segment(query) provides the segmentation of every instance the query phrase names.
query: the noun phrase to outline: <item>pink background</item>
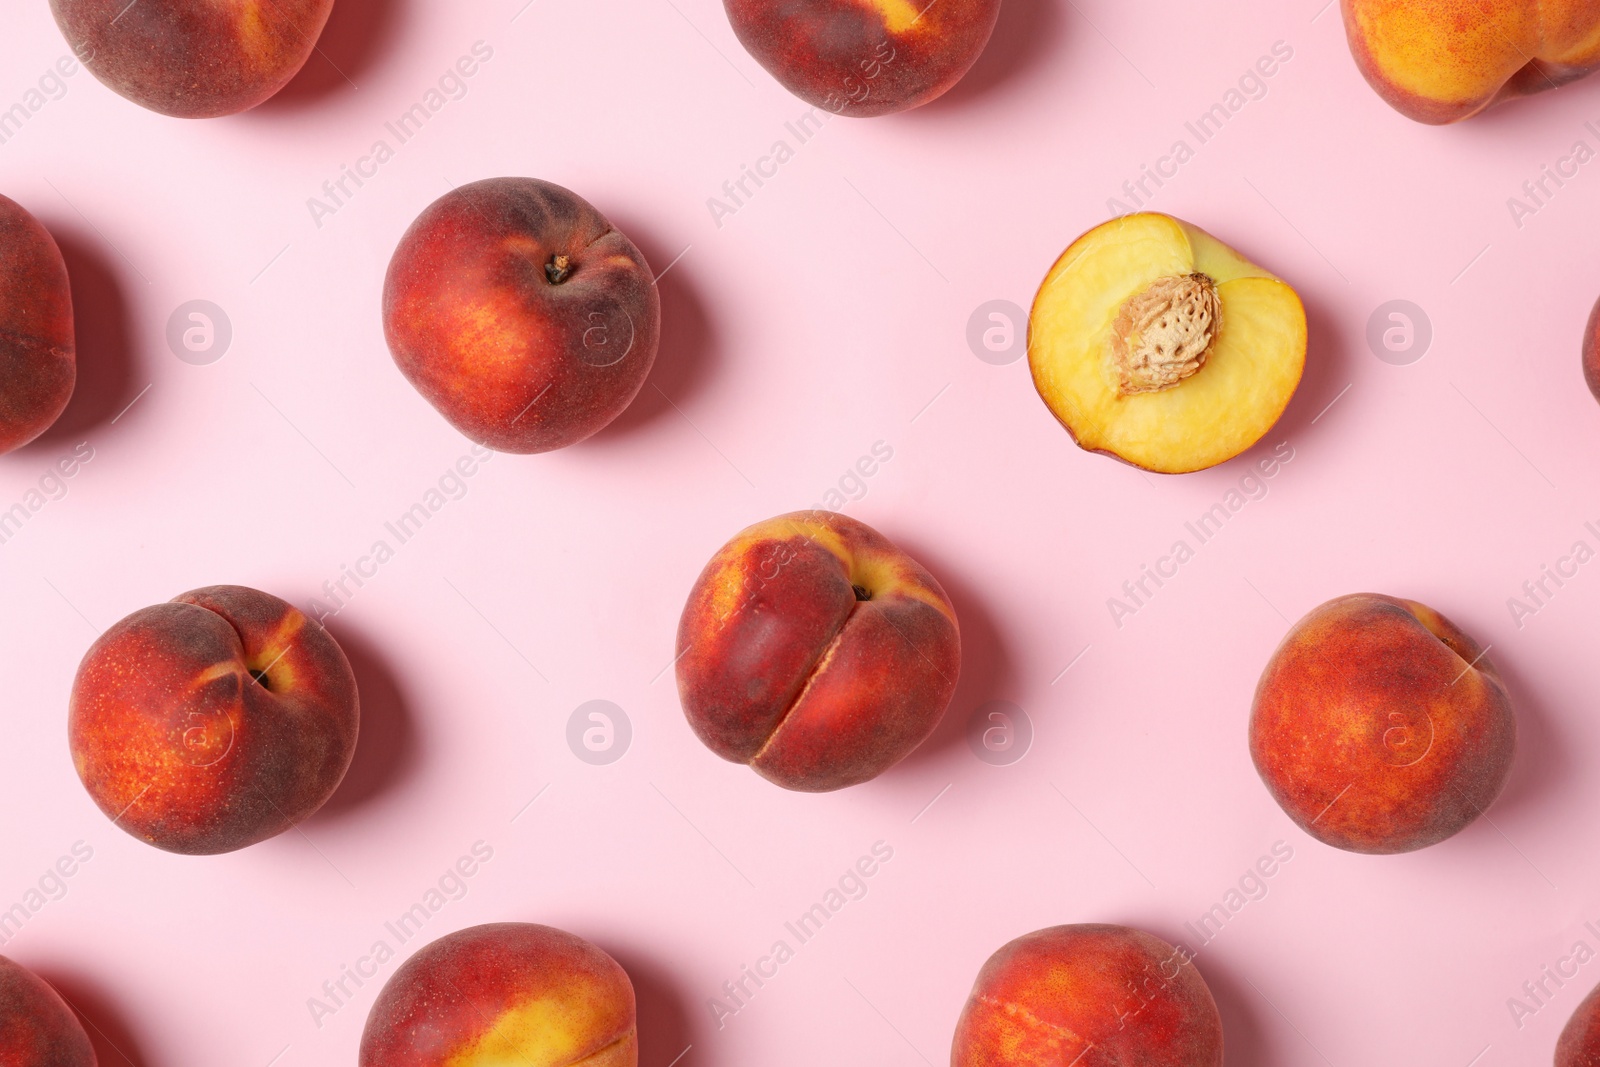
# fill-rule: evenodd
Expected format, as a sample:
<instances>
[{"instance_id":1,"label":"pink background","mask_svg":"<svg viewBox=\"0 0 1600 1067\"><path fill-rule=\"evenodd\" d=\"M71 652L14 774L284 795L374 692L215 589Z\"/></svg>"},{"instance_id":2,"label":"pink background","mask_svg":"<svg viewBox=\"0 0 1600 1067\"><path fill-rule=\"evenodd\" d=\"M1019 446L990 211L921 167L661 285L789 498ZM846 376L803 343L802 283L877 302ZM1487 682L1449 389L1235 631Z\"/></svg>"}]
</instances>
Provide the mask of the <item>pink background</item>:
<instances>
[{"instance_id":1,"label":"pink background","mask_svg":"<svg viewBox=\"0 0 1600 1067\"><path fill-rule=\"evenodd\" d=\"M426 938L488 920L546 921L592 938L627 965L639 989L645 1067L708 1067L942 1063L976 969L1003 941L1047 924L1114 920L1176 939L1280 840L1294 855L1198 958L1224 1014L1230 1066L1547 1063L1560 1026L1600 974L1594 960L1519 1028L1506 1001L1600 926L1598 560L1518 627L1506 602L1600 520L1600 413L1579 376L1578 341L1596 286L1600 162L1590 162L1519 228L1506 202L1600 121L1600 78L1444 130L1415 125L1384 106L1355 72L1335 8L1316 0L1122 4L1103 0L1008 0L991 50L947 99L899 118L831 122L720 228L705 205L806 111L741 51L716 1L342 0L319 55L285 96L244 117L188 123L141 111L79 72L0 149L0 187L54 230L75 276L82 355L80 395L56 431L0 461L0 506L9 507L80 442L94 458L0 550L0 663L6 689L0 908L11 905L80 840L94 854L1 950L57 982L95 1026L104 1065L348 1065L386 966L319 1028L307 1005L480 840L494 855L428 923ZM71 678L97 627L208 582L253 584L305 606L469 448L409 387L388 360L376 311L385 262L409 220L451 185L498 174L538 175L581 192L636 240L663 277L665 337L658 365L635 406L596 439L555 455L495 458L328 623L357 666L364 704L363 745L346 786L303 830L229 856L183 859L142 845L109 825L74 778L63 723ZM967 318L989 299L1027 305L1050 262L1133 179L1281 40L1294 54L1150 204L1204 226L1297 285L1311 318L1307 375L1286 416L1254 454L1202 474L1160 478L1077 450L1039 403L1022 362L991 366L967 347ZM957 697L935 739L880 780L830 796L791 795L708 753L683 722L668 666L682 600L708 555L749 522L816 503L879 440L894 453L844 509L904 545L944 582L959 608L967 656ZM1254 775L1244 737L1253 684L1288 623L1327 598L1362 589L1423 599L1490 645L1519 709L1520 751L1508 790L1487 819L1423 854L1373 859L1321 847L1290 824ZM480 40L494 58L320 230L305 204ZM1294 459L1135 615L1116 626L1105 603L1281 442ZM707 1004L879 840L894 859L720 1028ZM67 51L43 0L10 4L0 45L0 109L12 105ZM1391 299L1415 301L1433 322L1432 348L1412 366L1380 363L1364 340L1369 314ZM625 708L635 736L621 761L590 767L564 741L568 715L592 698ZM991 699L1025 708L1037 737L1020 763L991 767L967 747L967 721ZM189 366L167 348L167 317L193 298L225 308L235 339L220 362Z\"/></svg>"}]
</instances>

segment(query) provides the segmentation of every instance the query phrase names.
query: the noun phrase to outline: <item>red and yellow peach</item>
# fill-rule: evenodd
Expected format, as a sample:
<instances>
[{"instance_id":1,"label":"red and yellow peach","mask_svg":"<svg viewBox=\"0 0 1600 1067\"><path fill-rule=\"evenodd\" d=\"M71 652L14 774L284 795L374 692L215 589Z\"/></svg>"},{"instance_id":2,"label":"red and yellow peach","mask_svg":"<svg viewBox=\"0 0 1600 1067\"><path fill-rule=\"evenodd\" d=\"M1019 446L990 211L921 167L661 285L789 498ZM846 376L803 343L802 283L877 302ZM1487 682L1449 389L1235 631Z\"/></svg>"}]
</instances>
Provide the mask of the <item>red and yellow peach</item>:
<instances>
[{"instance_id":1,"label":"red and yellow peach","mask_svg":"<svg viewBox=\"0 0 1600 1067\"><path fill-rule=\"evenodd\" d=\"M1444 124L1467 118L1496 103L1561 86L1600 68L1600 5L1593 0L1341 0L1350 49L1366 81L1394 108L1419 123Z\"/></svg>"},{"instance_id":2,"label":"red and yellow peach","mask_svg":"<svg viewBox=\"0 0 1600 1067\"><path fill-rule=\"evenodd\" d=\"M289 83L309 59L331 13L334 0L275 0L270 5L250 0L50 0L56 20L73 51L102 83L126 98L156 112L180 118L210 118L242 112L263 103Z\"/></svg>"},{"instance_id":3,"label":"red and yellow peach","mask_svg":"<svg viewBox=\"0 0 1600 1067\"><path fill-rule=\"evenodd\" d=\"M334 792L350 764L357 740L359 716L356 682L346 657L331 636L299 610L270 594L239 586L212 586L133 613L107 630L90 648L77 671L70 702L69 739L76 770L96 804L126 832L162 849L185 854L213 854L239 849L279 834L314 813Z\"/></svg>"},{"instance_id":4,"label":"red and yellow peach","mask_svg":"<svg viewBox=\"0 0 1600 1067\"><path fill-rule=\"evenodd\" d=\"M370 1012L360 1043L358 1067L636 1067L638 1060L635 995L627 973L608 955L590 942L559 929L528 923L496 923L464 929L434 941L407 960L381 990Z\"/></svg>"},{"instance_id":5,"label":"red and yellow peach","mask_svg":"<svg viewBox=\"0 0 1600 1067\"><path fill-rule=\"evenodd\" d=\"M953 87L976 61L989 39L999 15L999 0L767 0L723 0L733 30L748 52L789 91L811 104L837 114L864 117L899 112L928 103Z\"/></svg>"},{"instance_id":6,"label":"red and yellow peach","mask_svg":"<svg viewBox=\"0 0 1600 1067\"><path fill-rule=\"evenodd\" d=\"M1222 1067L1223 1037L1220 1017L1210 992L1187 950L1175 948L1146 932L1117 925L1080 924L1053 927L1033 932L1004 945L983 965L958 1023L952 1046L951 1067L1066 1067L1070 1065L1137 1065L1141 1067Z\"/></svg>"},{"instance_id":7,"label":"red and yellow peach","mask_svg":"<svg viewBox=\"0 0 1600 1067\"><path fill-rule=\"evenodd\" d=\"M815 793L869 781L905 757L933 731L953 695L960 668L960 636L953 606L934 577L874 529L845 516L824 510L781 515L743 530L711 559L692 589L679 624L677 674L681 702L693 730L718 756L745 764L785 788Z\"/></svg>"},{"instance_id":8,"label":"red and yellow peach","mask_svg":"<svg viewBox=\"0 0 1600 1067\"><path fill-rule=\"evenodd\" d=\"M1258 683L1249 729L1250 751L1258 772L1280 806L1307 833L1335 847L1362 853L1398 853L1424 848L1463 830L1495 800L1510 773L1517 728L1509 697L1485 650L1445 617L1420 603L1377 594L1357 594L1338 598L1316 608L1292 628L1273 655Z\"/></svg>"},{"instance_id":9,"label":"red and yellow peach","mask_svg":"<svg viewBox=\"0 0 1600 1067\"><path fill-rule=\"evenodd\" d=\"M652 273L639 250L586 201L560 186L528 178L497 178L462 186L436 201L409 227L392 259L383 291L384 330L394 361L413 386L458 430L478 443L502 452L539 453L577 443L605 427L627 407L644 383L655 358L660 332L659 297Z\"/></svg>"}]
</instances>

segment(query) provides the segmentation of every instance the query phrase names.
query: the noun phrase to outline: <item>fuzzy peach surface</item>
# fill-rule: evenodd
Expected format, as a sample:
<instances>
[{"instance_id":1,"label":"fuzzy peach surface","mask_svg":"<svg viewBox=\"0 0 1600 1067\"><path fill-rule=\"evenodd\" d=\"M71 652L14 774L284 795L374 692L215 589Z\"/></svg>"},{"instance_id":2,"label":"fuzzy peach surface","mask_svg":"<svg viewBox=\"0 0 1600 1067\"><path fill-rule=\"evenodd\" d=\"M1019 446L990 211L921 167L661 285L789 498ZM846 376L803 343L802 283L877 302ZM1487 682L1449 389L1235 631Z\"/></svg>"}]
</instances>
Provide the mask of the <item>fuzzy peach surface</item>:
<instances>
[{"instance_id":1,"label":"fuzzy peach surface","mask_svg":"<svg viewBox=\"0 0 1600 1067\"><path fill-rule=\"evenodd\" d=\"M776 784L805 791L828 791L870 780L904 758L932 732L950 699L960 672L960 641L955 609L934 577L875 530L836 512L810 511L779 516L744 529L712 558L691 591L679 623L677 673L680 697L691 726L711 750L726 759L745 763Z\"/></svg>"},{"instance_id":2,"label":"fuzzy peach surface","mask_svg":"<svg viewBox=\"0 0 1600 1067\"><path fill-rule=\"evenodd\" d=\"M633 401L655 361L660 331L660 304L653 274L632 242L581 196L554 184L529 177L482 180L454 190L427 207L402 236L385 278L382 313L385 336L398 369L439 412L471 440L499 450L521 453L550 451L583 441L609 424Z\"/></svg>"},{"instance_id":3,"label":"fuzzy peach surface","mask_svg":"<svg viewBox=\"0 0 1600 1067\"><path fill-rule=\"evenodd\" d=\"M0 955L0 1030L0 1063L8 1067L96 1067L96 1057L88 1036L69 1004L46 981L19 964Z\"/></svg>"},{"instance_id":4,"label":"fuzzy peach surface","mask_svg":"<svg viewBox=\"0 0 1600 1067\"><path fill-rule=\"evenodd\" d=\"M204 854L234 850L281 833L317 810L333 794L353 758L359 723L357 686L342 650L320 625L278 598L241 586L207 587L133 613L106 631L85 654L73 686L67 726L73 762L89 794L113 823L149 843L174 852Z\"/></svg>"},{"instance_id":5,"label":"fuzzy peach surface","mask_svg":"<svg viewBox=\"0 0 1600 1067\"><path fill-rule=\"evenodd\" d=\"M51 7L70 49L100 81L129 100L162 114L186 118L214 118L244 111L263 103L286 85L311 57L335 0L137 0L51 0Z\"/></svg>"},{"instance_id":6,"label":"fuzzy peach surface","mask_svg":"<svg viewBox=\"0 0 1600 1067\"><path fill-rule=\"evenodd\" d=\"M1420 122L1439 124L1459 121L1503 100L1560 87L1600 67L1600 4L1593 0L1494 0L1340 0L1351 50L1361 71L1373 88L1401 113Z\"/></svg>"},{"instance_id":7,"label":"fuzzy peach surface","mask_svg":"<svg viewBox=\"0 0 1600 1067\"><path fill-rule=\"evenodd\" d=\"M999 16L1000 0L942 0L937 4L906 0L725 0L726 13L740 42L780 83L800 98L829 113L857 117L881 116L927 104L952 88L981 55Z\"/></svg>"},{"instance_id":8,"label":"fuzzy peach surface","mask_svg":"<svg viewBox=\"0 0 1600 1067\"><path fill-rule=\"evenodd\" d=\"M67 407L76 381L75 334L69 276L57 244L47 230L22 206L0 194L0 454L25 445L48 429Z\"/></svg>"},{"instance_id":9,"label":"fuzzy peach surface","mask_svg":"<svg viewBox=\"0 0 1600 1067\"><path fill-rule=\"evenodd\" d=\"M579 937L552 927L525 923L494 923L462 930L431 943L406 961L378 996L362 1034L360 1067L494 1067L515 1063L527 1067L636 1067L638 1060L635 995L627 974L606 953Z\"/></svg>"},{"instance_id":10,"label":"fuzzy peach surface","mask_svg":"<svg viewBox=\"0 0 1600 1067\"><path fill-rule=\"evenodd\" d=\"M1092 1067L1222 1067L1223 1027L1211 994L1189 954L1143 931L1109 924L1077 924L1039 930L1016 939L999 948L980 970L955 1032L950 1067L1058 1067L1079 1063Z\"/></svg>"},{"instance_id":11,"label":"fuzzy peach surface","mask_svg":"<svg viewBox=\"0 0 1600 1067\"><path fill-rule=\"evenodd\" d=\"M1338 598L1313 610L1290 631L1260 677L1250 721L1249 744L1258 772L1284 810L1307 832L1331 845L1359 852L1386 853L1412 851L1445 840L1482 815L1505 785L1515 747L1516 721L1506 690L1488 653L1444 616L1417 602L1371 593Z\"/></svg>"}]
</instances>

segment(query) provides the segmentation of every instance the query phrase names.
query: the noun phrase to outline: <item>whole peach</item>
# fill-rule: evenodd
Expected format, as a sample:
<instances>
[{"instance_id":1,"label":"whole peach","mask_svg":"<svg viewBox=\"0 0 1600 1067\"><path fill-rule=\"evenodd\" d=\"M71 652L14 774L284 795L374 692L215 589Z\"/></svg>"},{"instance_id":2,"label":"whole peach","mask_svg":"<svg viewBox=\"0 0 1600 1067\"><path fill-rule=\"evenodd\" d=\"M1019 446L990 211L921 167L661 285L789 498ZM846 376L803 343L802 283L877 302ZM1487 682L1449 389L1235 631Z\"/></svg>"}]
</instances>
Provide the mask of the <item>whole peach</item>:
<instances>
[{"instance_id":1,"label":"whole peach","mask_svg":"<svg viewBox=\"0 0 1600 1067\"><path fill-rule=\"evenodd\" d=\"M50 0L56 20L73 51L102 83L126 98L153 111L180 118L210 118L242 112L263 103L290 82L310 57L334 6L332 0L140 0Z\"/></svg>"},{"instance_id":2,"label":"whole peach","mask_svg":"<svg viewBox=\"0 0 1600 1067\"><path fill-rule=\"evenodd\" d=\"M67 269L54 239L23 207L0 195L0 453L8 452L33 440L56 421L71 399L76 377L73 311Z\"/></svg>"},{"instance_id":3,"label":"whole peach","mask_svg":"<svg viewBox=\"0 0 1600 1067\"><path fill-rule=\"evenodd\" d=\"M1554 1067L1600 1067L1600 987L1588 994L1576 1009L1563 1029L1557 1044L1554 1059Z\"/></svg>"},{"instance_id":4,"label":"whole peach","mask_svg":"<svg viewBox=\"0 0 1600 1067\"><path fill-rule=\"evenodd\" d=\"M538 453L575 444L606 426L632 402L653 364L659 339L660 301L652 273L638 249L586 201L560 186L529 178L497 178L464 185L434 202L407 230L389 266L383 297L384 329L395 363L411 383L455 427L475 442L503 452Z\"/></svg>"},{"instance_id":5,"label":"whole peach","mask_svg":"<svg viewBox=\"0 0 1600 1067\"><path fill-rule=\"evenodd\" d=\"M1108 924L1079 924L1046 928L1013 940L993 954L980 971L957 1026L951 1054L951 1067L1114 1067L1222 1067L1224 1035L1216 1005L1189 952L1137 929Z\"/></svg>"},{"instance_id":6,"label":"whole peach","mask_svg":"<svg viewBox=\"0 0 1600 1067\"><path fill-rule=\"evenodd\" d=\"M677 680L682 705L694 731L718 756L745 764L784 788L813 792L834 790L872 779L905 757L932 732L952 697L960 669L960 638L954 609L938 582L911 558L866 524L830 511L790 513L749 527L724 546L705 567L690 594L678 628Z\"/></svg>"},{"instance_id":7,"label":"whole peach","mask_svg":"<svg viewBox=\"0 0 1600 1067\"><path fill-rule=\"evenodd\" d=\"M97 1059L89 1038L72 1009L49 984L19 964L0 955L0 1064L4 1067L96 1067Z\"/></svg>"},{"instance_id":8,"label":"whole peach","mask_svg":"<svg viewBox=\"0 0 1600 1067\"><path fill-rule=\"evenodd\" d=\"M899 112L926 104L953 87L976 61L990 38L998 17L1001 0L770 0L723 0L733 29L748 52L791 93L816 106L841 115L867 117Z\"/></svg>"},{"instance_id":9,"label":"whole peach","mask_svg":"<svg viewBox=\"0 0 1600 1067\"><path fill-rule=\"evenodd\" d=\"M321 626L278 597L241 586L212 586L183 594L170 602L137 611L112 626L92 645L78 669L70 701L69 741L78 774L97 805L125 831L162 849L188 855L234 851L274 836L314 813L334 792L349 766L357 741L359 714L355 678L341 649Z\"/></svg>"},{"instance_id":10,"label":"whole peach","mask_svg":"<svg viewBox=\"0 0 1600 1067\"><path fill-rule=\"evenodd\" d=\"M1467 118L1499 102L1565 85L1600 68L1600 4L1593 0L1342 0L1341 6L1351 51L1365 79L1390 105L1414 121L1443 125Z\"/></svg>"},{"instance_id":11,"label":"whole peach","mask_svg":"<svg viewBox=\"0 0 1600 1067\"><path fill-rule=\"evenodd\" d=\"M1486 652L1445 617L1420 603L1377 594L1355 594L1334 599L1313 610L1291 629L1270 660L1258 684L1249 728L1250 750L1258 772L1278 803L1308 834L1336 847L1362 853L1405 853L1437 843L1462 830L1494 801L1510 772L1517 728L1510 700Z\"/></svg>"},{"instance_id":12,"label":"whole peach","mask_svg":"<svg viewBox=\"0 0 1600 1067\"><path fill-rule=\"evenodd\" d=\"M636 1067L638 1060L635 993L627 974L608 954L586 940L552 927L523 923L495 923L461 930L430 943L407 960L381 990L368 1016L360 1044L359 1067Z\"/></svg>"}]
</instances>

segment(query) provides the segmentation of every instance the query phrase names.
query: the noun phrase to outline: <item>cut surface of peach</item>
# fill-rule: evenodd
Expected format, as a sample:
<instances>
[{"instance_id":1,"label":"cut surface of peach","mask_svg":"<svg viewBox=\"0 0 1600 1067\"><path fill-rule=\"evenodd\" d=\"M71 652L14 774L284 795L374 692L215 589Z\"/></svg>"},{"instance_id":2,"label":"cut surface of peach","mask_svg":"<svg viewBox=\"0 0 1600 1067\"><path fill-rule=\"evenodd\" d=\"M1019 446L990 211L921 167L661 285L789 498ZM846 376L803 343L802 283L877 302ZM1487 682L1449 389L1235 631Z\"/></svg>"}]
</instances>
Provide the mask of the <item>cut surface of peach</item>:
<instances>
[{"instance_id":1,"label":"cut surface of peach","mask_svg":"<svg viewBox=\"0 0 1600 1067\"><path fill-rule=\"evenodd\" d=\"M1182 473L1207 468L1238 455L1259 441L1284 411L1302 376L1307 338L1304 308L1293 288L1203 231L1164 214L1140 213L1115 218L1082 235L1056 261L1037 293L1029 320L1028 353L1035 386L1048 407L1080 446L1155 472Z\"/></svg>"}]
</instances>

